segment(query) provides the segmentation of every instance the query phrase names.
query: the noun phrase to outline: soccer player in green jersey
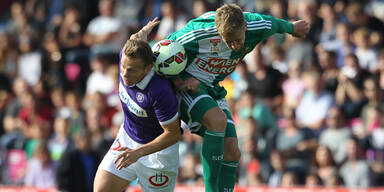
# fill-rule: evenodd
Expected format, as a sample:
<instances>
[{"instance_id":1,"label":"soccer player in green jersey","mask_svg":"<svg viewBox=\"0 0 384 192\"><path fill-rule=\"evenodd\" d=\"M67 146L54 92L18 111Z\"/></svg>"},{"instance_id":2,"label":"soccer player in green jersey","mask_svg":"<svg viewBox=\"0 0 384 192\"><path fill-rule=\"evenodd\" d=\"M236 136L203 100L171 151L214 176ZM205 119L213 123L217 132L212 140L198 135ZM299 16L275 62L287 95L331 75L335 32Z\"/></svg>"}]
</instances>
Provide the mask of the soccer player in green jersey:
<instances>
[{"instance_id":1,"label":"soccer player in green jersey","mask_svg":"<svg viewBox=\"0 0 384 192\"><path fill-rule=\"evenodd\" d=\"M180 108L182 120L188 124L191 132L201 135L203 137L202 156L204 175L205 188L207 192L228 192L233 191L236 177L236 171L240 157L236 132L232 117L225 99L226 90L218 84L234 70L246 54L253 50L256 45L270 36L276 33L288 33L296 37L305 37L309 30L309 24L303 20L296 21L292 23L284 20L261 14L242 12L241 8L234 4L226 4L221 7L215 12L208 12L197 18L192 20L182 29L170 35L167 39L174 40L182 44L187 52L188 60L188 65L185 70L178 76L184 80L193 78L201 82L198 86L198 91L190 90L180 92L181 98Z\"/></svg>"}]
</instances>

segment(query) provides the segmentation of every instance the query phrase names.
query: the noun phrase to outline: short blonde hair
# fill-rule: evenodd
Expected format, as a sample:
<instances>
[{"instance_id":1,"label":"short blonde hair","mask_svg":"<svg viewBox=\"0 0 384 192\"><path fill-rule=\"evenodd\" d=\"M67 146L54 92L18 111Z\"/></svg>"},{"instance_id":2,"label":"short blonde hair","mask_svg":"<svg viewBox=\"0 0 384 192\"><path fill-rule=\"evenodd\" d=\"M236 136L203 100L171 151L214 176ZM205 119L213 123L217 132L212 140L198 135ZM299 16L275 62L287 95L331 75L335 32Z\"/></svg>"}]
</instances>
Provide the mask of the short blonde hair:
<instances>
[{"instance_id":1,"label":"short blonde hair","mask_svg":"<svg viewBox=\"0 0 384 192\"><path fill-rule=\"evenodd\" d=\"M128 57L130 57L140 59L144 62L144 67L146 67L152 64L153 64L153 56L151 48L148 44L147 42L140 40L127 40L123 48L123 54Z\"/></svg>"},{"instance_id":2,"label":"short blonde hair","mask_svg":"<svg viewBox=\"0 0 384 192\"><path fill-rule=\"evenodd\" d=\"M215 23L218 31L220 35L225 35L225 36L234 34L236 31L244 26L245 22L244 16L242 10L238 5L234 4L225 4L216 10Z\"/></svg>"}]
</instances>

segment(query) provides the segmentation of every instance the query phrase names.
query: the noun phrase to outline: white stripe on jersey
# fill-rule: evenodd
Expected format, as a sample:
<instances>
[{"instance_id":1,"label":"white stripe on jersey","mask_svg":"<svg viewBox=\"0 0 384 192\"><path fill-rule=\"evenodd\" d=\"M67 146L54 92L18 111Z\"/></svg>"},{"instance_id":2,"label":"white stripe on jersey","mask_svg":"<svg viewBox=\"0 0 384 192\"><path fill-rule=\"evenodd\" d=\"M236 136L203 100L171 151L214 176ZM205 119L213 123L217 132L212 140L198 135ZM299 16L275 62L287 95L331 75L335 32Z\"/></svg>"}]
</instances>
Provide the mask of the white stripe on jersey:
<instances>
[{"instance_id":1,"label":"white stripe on jersey","mask_svg":"<svg viewBox=\"0 0 384 192\"><path fill-rule=\"evenodd\" d=\"M261 26L263 27L258 27L248 28L247 30L251 31L254 30L267 29L271 29L271 27L265 26Z\"/></svg>"},{"instance_id":2,"label":"white stripe on jersey","mask_svg":"<svg viewBox=\"0 0 384 192\"><path fill-rule=\"evenodd\" d=\"M270 23L273 21L267 20L259 20L257 21L253 21L247 22L247 25L252 25L260 23Z\"/></svg>"},{"instance_id":3,"label":"white stripe on jersey","mask_svg":"<svg viewBox=\"0 0 384 192\"><path fill-rule=\"evenodd\" d=\"M212 29L216 29L216 26L212 26L214 27L211 27L203 29L199 29L191 31L177 38L176 41L178 41L185 36L190 35L190 34L204 31L208 31Z\"/></svg>"},{"instance_id":4,"label":"white stripe on jersey","mask_svg":"<svg viewBox=\"0 0 384 192\"><path fill-rule=\"evenodd\" d=\"M176 41L180 43L180 44L184 44L188 43L193 40L203 36L206 35L211 35L218 34L216 27L217 26L215 26L204 29L199 29L192 31L189 32L177 38ZM258 20L260 21L255 21L247 22L247 28L250 30L257 30L266 28L271 30L272 22L268 20Z\"/></svg>"},{"instance_id":5,"label":"white stripe on jersey","mask_svg":"<svg viewBox=\"0 0 384 192\"><path fill-rule=\"evenodd\" d=\"M182 43L184 41L189 40L194 37L201 34L210 34L216 32L217 34L217 29L215 28L211 28L213 29L198 31L196 30L195 32L188 35L181 39L178 38L176 41L180 43Z\"/></svg>"},{"instance_id":6,"label":"white stripe on jersey","mask_svg":"<svg viewBox=\"0 0 384 192\"><path fill-rule=\"evenodd\" d=\"M214 35L218 35L218 32L216 31L217 32L205 33L198 35L194 36L191 38L185 41L182 42L178 42L183 45L190 42L191 41L192 41L198 38L203 36Z\"/></svg>"}]
</instances>

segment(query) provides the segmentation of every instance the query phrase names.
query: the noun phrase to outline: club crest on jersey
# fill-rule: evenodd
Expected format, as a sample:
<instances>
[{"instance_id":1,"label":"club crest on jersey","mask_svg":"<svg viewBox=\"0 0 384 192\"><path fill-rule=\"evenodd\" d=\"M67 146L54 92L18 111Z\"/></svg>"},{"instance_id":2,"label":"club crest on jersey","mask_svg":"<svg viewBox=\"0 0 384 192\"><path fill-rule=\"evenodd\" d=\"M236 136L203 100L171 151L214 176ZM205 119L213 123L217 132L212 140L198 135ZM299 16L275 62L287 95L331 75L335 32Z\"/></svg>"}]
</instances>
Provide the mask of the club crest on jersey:
<instances>
[{"instance_id":1,"label":"club crest on jersey","mask_svg":"<svg viewBox=\"0 0 384 192\"><path fill-rule=\"evenodd\" d=\"M144 94L140 92L137 92L136 95L136 100L141 103L144 101Z\"/></svg>"},{"instance_id":2,"label":"club crest on jersey","mask_svg":"<svg viewBox=\"0 0 384 192\"><path fill-rule=\"evenodd\" d=\"M156 187L159 187L165 185L169 180L168 176L165 175L161 173L157 173L154 175L149 177L149 179L148 179L150 184Z\"/></svg>"},{"instance_id":3,"label":"club crest on jersey","mask_svg":"<svg viewBox=\"0 0 384 192\"><path fill-rule=\"evenodd\" d=\"M220 52L220 48L219 44L221 41L221 39L219 38L215 39L210 39L210 51L213 52Z\"/></svg>"},{"instance_id":4,"label":"club crest on jersey","mask_svg":"<svg viewBox=\"0 0 384 192\"><path fill-rule=\"evenodd\" d=\"M126 104L126 106L130 112L131 112L137 116L140 117L148 117L148 116L145 110L138 105L129 95L125 89L121 82L120 81L119 88L119 96L121 101ZM144 97L143 98L144 100Z\"/></svg>"}]
</instances>

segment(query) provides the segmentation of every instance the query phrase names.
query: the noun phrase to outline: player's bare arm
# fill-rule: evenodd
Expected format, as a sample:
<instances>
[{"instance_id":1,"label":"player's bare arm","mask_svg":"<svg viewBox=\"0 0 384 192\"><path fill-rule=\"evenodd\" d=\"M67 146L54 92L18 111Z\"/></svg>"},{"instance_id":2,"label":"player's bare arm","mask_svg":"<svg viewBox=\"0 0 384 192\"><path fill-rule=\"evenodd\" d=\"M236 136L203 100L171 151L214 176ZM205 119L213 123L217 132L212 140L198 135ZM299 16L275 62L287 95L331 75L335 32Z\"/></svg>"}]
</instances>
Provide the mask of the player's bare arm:
<instances>
[{"instance_id":1,"label":"player's bare arm","mask_svg":"<svg viewBox=\"0 0 384 192\"><path fill-rule=\"evenodd\" d=\"M116 164L116 168L120 170L127 167L138 160L139 158L156 152L166 148L176 143L181 139L180 122L179 118L167 125L161 125L164 130L162 134L152 141L134 150L130 149L126 147L122 147L119 151L124 151L118 155L114 162Z\"/></svg>"},{"instance_id":2,"label":"player's bare arm","mask_svg":"<svg viewBox=\"0 0 384 192\"><path fill-rule=\"evenodd\" d=\"M294 34L293 32L292 36L297 37L304 38L306 36L310 29L310 27L309 23L304 20L299 20L291 23L294 25Z\"/></svg>"},{"instance_id":3,"label":"player's bare arm","mask_svg":"<svg viewBox=\"0 0 384 192\"><path fill-rule=\"evenodd\" d=\"M130 39L133 40L140 40L147 41L147 37L153 29L156 26L160 23L159 19L157 17L150 21L138 32L130 36Z\"/></svg>"}]
</instances>

